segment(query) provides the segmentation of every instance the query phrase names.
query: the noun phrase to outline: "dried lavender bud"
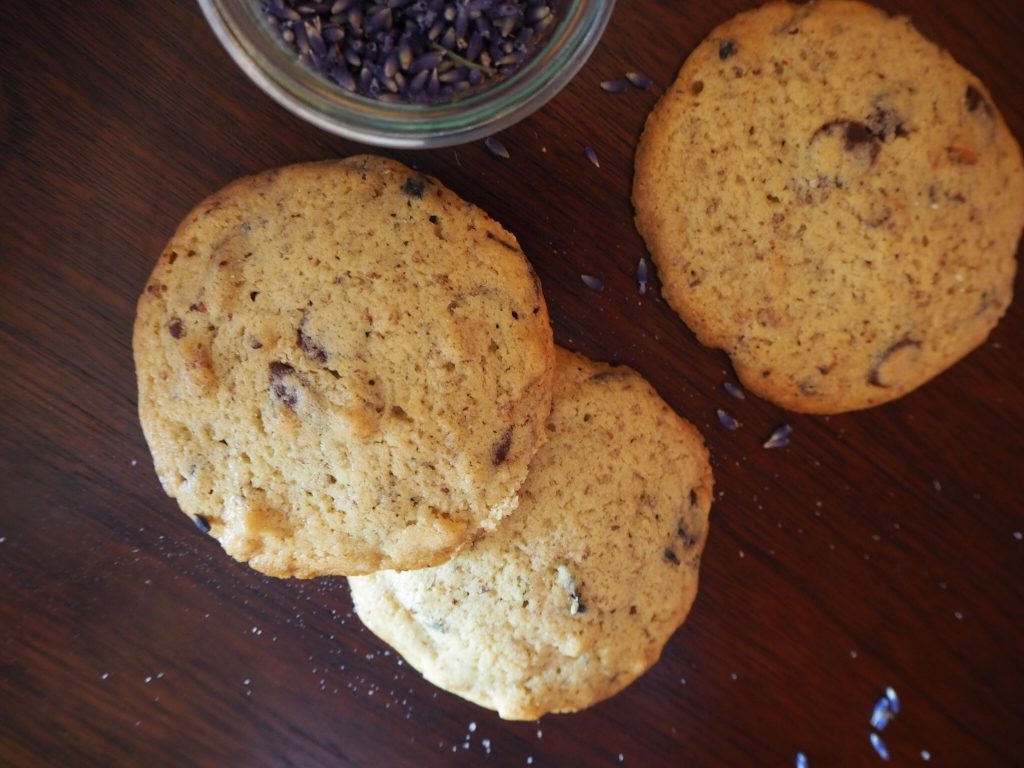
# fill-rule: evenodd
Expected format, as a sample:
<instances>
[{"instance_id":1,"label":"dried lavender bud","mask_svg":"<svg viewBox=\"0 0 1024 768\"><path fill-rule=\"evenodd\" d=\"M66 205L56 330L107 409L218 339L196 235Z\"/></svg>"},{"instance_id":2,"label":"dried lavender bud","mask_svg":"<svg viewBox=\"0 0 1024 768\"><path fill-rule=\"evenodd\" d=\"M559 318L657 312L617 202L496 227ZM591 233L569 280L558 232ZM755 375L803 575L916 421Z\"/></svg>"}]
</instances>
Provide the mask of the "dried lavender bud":
<instances>
[{"instance_id":1,"label":"dried lavender bud","mask_svg":"<svg viewBox=\"0 0 1024 768\"><path fill-rule=\"evenodd\" d=\"M737 429L738 423L730 413L722 409L718 409L716 412L720 423L727 429L731 431Z\"/></svg>"},{"instance_id":2,"label":"dried lavender bud","mask_svg":"<svg viewBox=\"0 0 1024 768\"><path fill-rule=\"evenodd\" d=\"M582 273L581 278L584 284L590 289L597 292L600 292L604 290L604 284L600 279L594 276Z\"/></svg>"},{"instance_id":3,"label":"dried lavender bud","mask_svg":"<svg viewBox=\"0 0 1024 768\"><path fill-rule=\"evenodd\" d=\"M508 151L505 147L496 137L490 136L484 142L486 148L495 156L504 159L509 159L510 156Z\"/></svg>"},{"instance_id":4,"label":"dried lavender bud","mask_svg":"<svg viewBox=\"0 0 1024 768\"><path fill-rule=\"evenodd\" d=\"M625 77L631 84L640 89L646 91L652 87L653 82L650 77L638 72L631 72L626 72Z\"/></svg>"},{"instance_id":5,"label":"dried lavender bud","mask_svg":"<svg viewBox=\"0 0 1024 768\"><path fill-rule=\"evenodd\" d=\"M723 387L728 394L737 399L741 400L745 399L745 395L742 389L733 383L728 381L723 383Z\"/></svg>"},{"instance_id":6,"label":"dried lavender bud","mask_svg":"<svg viewBox=\"0 0 1024 768\"><path fill-rule=\"evenodd\" d=\"M587 158L595 167L600 168L600 164L596 153L594 149L589 146L584 147L584 152Z\"/></svg>"},{"instance_id":7,"label":"dried lavender bud","mask_svg":"<svg viewBox=\"0 0 1024 768\"><path fill-rule=\"evenodd\" d=\"M639 295L644 295L648 288L648 265L645 258L641 257L638 262L636 272L636 278Z\"/></svg>"},{"instance_id":8,"label":"dried lavender bud","mask_svg":"<svg viewBox=\"0 0 1024 768\"><path fill-rule=\"evenodd\" d=\"M600 87L605 91L611 93L621 93L625 91L627 87L627 84L625 80L617 79L615 80L608 80L600 83Z\"/></svg>"},{"instance_id":9,"label":"dried lavender bud","mask_svg":"<svg viewBox=\"0 0 1024 768\"><path fill-rule=\"evenodd\" d=\"M772 433L767 441L763 445L764 448L769 449L784 447L789 445L792 428L787 424L783 424L776 428Z\"/></svg>"},{"instance_id":10,"label":"dried lavender bud","mask_svg":"<svg viewBox=\"0 0 1024 768\"><path fill-rule=\"evenodd\" d=\"M439 102L517 71L542 41L555 22L557 2L550 0L413 0L311 2L296 0L259 0L269 24L303 64L318 71L345 91L384 101ZM424 70L430 75L418 77Z\"/></svg>"},{"instance_id":11,"label":"dried lavender bud","mask_svg":"<svg viewBox=\"0 0 1024 768\"><path fill-rule=\"evenodd\" d=\"M201 515L195 515L194 522L197 528L204 533L209 533L211 529L211 525L208 519Z\"/></svg>"}]
</instances>

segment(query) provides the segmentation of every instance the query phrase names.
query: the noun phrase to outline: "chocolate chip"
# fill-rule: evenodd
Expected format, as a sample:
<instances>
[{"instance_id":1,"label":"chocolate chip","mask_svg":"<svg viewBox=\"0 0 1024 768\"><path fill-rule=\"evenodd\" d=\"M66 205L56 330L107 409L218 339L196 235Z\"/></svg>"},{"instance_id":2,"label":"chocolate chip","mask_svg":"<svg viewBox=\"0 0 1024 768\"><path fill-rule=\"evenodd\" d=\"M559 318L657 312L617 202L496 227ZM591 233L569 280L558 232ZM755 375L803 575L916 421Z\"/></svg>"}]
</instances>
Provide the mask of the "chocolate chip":
<instances>
[{"instance_id":1,"label":"chocolate chip","mask_svg":"<svg viewBox=\"0 0 1024 768\"><path fill-rule=\"evenodd\" d=\"M303 332L306 320L304 315L297 330L297 341L299 346L306 355L318 362L327 363L327 357L326 352L323 347L319 345Z\"/></svg>"},{"instance_id":2,"label":"chocolate chip","mask_svg":"<svg viewBox=\"0 0 1024 768\"><path fill-rule=\"evenodd\" d=\"M683 519L680 519L677 525L677 534L681 540L684 548L689 549L696 543L696 540L688 531Z\"/></svg>"},{"instance_id":3,"label":"chocolate chip","mask_svg":"<svg viewBox=\"0 0 1024 768\"><path fill-rule=\"evenodd\" d=\"M512 428L508 428L501 440L494 446L492 453L492 462L494 466L499 466L506 460L511 446L512 436Z\"/></svg>"},{"instance_id":4,"label":"chocolate chip","mask_svg":"<svg viewBox=\"0 0 1024 768\"><path fill-rule=\"evenodd\" d=\"M873 136L882 141L887 141L891 137L901 138L909 136L909 132L906 128L902 117L894 108L886 103L882 98L875 99L875 109L867 119L869 129Z\"/></svg>"},{"instance_id":5,"label":"chocolate chip","mask_svg":"<svg viewBox=\"0 0 1024 768\"><path fill-rule=\"evenodd\" d=\"M211 529L211 525L208 519L201 515L195 515L194 522L197 528L204 533L209 533Z\"/></svg>"},{"instance_id":6,"label":"chocolate chip","mask_svg":"<svg viewBox=\"0 0 1024 768\"><path fill-rule=\"evenodd\" d=\"M870 162L874 163L880 149L879 139L867 125L856 121L836 120L824 124L814 134L812 141L822 134L832 136L837 131L841 130L844 141L844 150L854 152L863 147L867 147L870 157Z\"/></svg>"},{"instance_id":7,"label":"chocolate chip","mask_svg":"<svg viewBox=\"0 0 1024 768\"><path fill-rule=\"evenodd\" d=\"M719 47L719 56L721 60L727 59L736 53L737 46L734 40L724 40Z\"/></svg>"},{"instance_id":8,"label":"chocolate chip","mask_svg":"<svg viewBox=\"0 0 1024 768\"><path fill-rule=\"evenodd\" d=\"M703 91L704 85L703 81L697 80L692 83L691 88L691 93L694 95L699 95Z\"/></svg>"},{"instance_id":9,"label":"chocolate chip","mask_svg":"<svg viewBox=\"0 0 1024 768\"><path fill-rule=\"evenodd\" d=\"M519 251L515 246L502 238L496 235L492 231L487 231L486 236L489 239L496 242L503 247L511 252L518 253Z\"/></svg>"},{"instance_id":10,"label":"chocolate chip","mask_svg":"<svg viewBox=\"0 0 1024 768\"><path fill-rule=\"evenodd\" d=\"M867 380L870 385L882 388L887 388L894 385L890 383L885 383L882 379L882 368L887 362L891 361L894 355L902 350L910 348L919 350L921 347L921 342L908 338L904 338L891 345L880 354L869 371Z\"/></svg>"},{"instance_id":11,"label":"chocolate chip","mask_svg":"<svg viewBox=\"0 0 1024 768\"><path fill-rule=\"evenodd\" d=\"M281 362L272 362L269 367L269 381L272 395L288 407L294 408L298 400L297 390L288 384L285 379L295 374L295 370L291 365Z\"/></svg>"},{"instance_id":12,"label":"chocolate chip","mask_svg":"<svg viewBox=\"0 0 1024 768\"><path fill-rule=\"evenodd\" d=\"M993 108L983 96L976 86L969 84L966 89L965 96L965 102L967 109L971 112L976 112L980 106L986 114L990 116L993 114Z\"/></svg>"},{"instance_id":13,"label":"chocolate chip","mask_svg":"<svg viewBox=\"0 0 1024 768\"><path fill-rule=\"evenodd\" d=\"M844 148L848 150L854 150L858 147L864 145L869 145L873 147L873 152L877 154L876 137L867 126L860 122L850 121L845 124L845 132L844 136L845 140Z\"/></svg>"},{"instance_id":14,"label":"chocolate chip","mask_svg":"<svg viewBox=\"0 0 1024 768\"><path fill-rule=\"evenodd\" d=\"M402 190L406 195L420 199L422 198L425 187L425 180L421 178L408 177L403 185Z\"/></svg>"},{"instance_id":15,"label":"chocolate chip","mask_svg":"<svg viewBox=\"0 0 1024 768\"><path fill-rule=\"evenodd\" d=\"M185 331L182 322L176 318L169 323L168 328L171 335L174 339L180 339L185 335Z\"/></svg>"}]
</instances>

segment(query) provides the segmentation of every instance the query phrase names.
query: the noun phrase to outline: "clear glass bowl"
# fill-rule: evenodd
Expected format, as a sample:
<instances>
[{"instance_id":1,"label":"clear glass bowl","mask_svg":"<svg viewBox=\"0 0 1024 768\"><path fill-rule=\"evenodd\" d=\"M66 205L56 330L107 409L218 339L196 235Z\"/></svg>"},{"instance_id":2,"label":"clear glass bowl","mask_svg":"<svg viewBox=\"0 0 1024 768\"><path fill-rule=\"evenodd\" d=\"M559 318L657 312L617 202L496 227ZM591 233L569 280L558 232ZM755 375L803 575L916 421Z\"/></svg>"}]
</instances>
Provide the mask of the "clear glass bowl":
<instances>
[{"instance_id":1,"label":"clear glass bowl","mask_svg":"<svg viewBox=\"0 0 1024 768\"><path fill-rule=\"evenodd\" d=\"M290 111L325 130L367 144L399 148L430 148L469 142L497 132L528 116L557 94L583 66L598 43L613 10L616 0L561 0L558 21L517 72L502 80L481 86L480 90L443 104L414 104L386 103L348 93L313 70L301 64L294 53L286 48L264 16L262 0L198 0L208 22L232 58L261 89Z\"/></svg>"}]
</instances>

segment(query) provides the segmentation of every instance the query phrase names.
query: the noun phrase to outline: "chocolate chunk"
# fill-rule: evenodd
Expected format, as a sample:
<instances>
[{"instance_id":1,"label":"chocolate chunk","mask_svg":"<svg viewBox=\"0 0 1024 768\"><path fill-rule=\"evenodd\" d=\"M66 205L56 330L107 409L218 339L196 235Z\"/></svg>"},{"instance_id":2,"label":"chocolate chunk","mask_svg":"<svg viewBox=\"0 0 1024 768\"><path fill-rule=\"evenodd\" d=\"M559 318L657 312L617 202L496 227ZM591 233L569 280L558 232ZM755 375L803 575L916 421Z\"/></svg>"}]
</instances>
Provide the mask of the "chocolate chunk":
<instances>
[{"instance_id":1,"label":"chocolate chunk","mask_svg":"<svg viewBox=\"0 0 1024 768\"><path fill-rule=\"evenodd\" d=\"M174 339L180 339L186 334L182 323L179 319L175 318L169 323L168 328L171 335Z\"/></svg>"},{"instance_id":2,"label":"chocolate chunk","mask_svg":"<svg viewBox=\"0 0 1024 768\"><path fill-rule=\"evenodd\" d=\"M297 330L297 341L299 346L305 354L315 361L322 363L327 363L327 358L326 351L304 332L304 327L306 322L306 318L304 315Z\"/></svg>"},{"instance_id":3,"label":"chocolate chunk","mask_svg":"<svg viewBox=\"0 0 1024 768\"><path fill-rule=\"evenodd\" d=\"M719 47L719 56L721 60L727 59L736 53L737 46L734 40L724 40Z\"/></svg>"},{"instance_id":4,"label":"chocolate chunk","mask_svg":"<svg viewBox=\"0 0 1024 768\"><path fill-rule=\"evenodd\" d=\"M294 409L298 401L298 394L294 386L290 386L287 379L295 374L295 370L291 365L281 362L272 362L269 367L269 382L272 395L285 405Z\"/></svg>"},{"instance_id":5,"label":"chocolate chunk","mask_svg":"<svg viewBox=\"0 0 1024 768\"><path fill-rule=\"evenodd\" d=\"M197 528L204 533L209 533L211 529L211 525L208 519L201 515L195 515L194 522Z\"/></svg>"},{"instance_id":6,"label":"chocolate chunk","mask_svg":"<svg viewBox=\"0 0 1024 768\"><path fill-rule=\"evenodd\" d=\"M421 199L424 193L426 181L422 178L409 177L406 180L402 188L403 192L410 197Z\"/></svg>"},{"instance_id":7,"label":"chocolate chunk","mask_svg":"<svg viewBox=\"0 0 1024 768\"><path fill-rule=\"evenodd\" d=\"M494 446L492 453L492 462L494 466L499 466L506 460L511 446L512 436L512 428L508 428L501 440Z\"/></svg>"}]
</instances>

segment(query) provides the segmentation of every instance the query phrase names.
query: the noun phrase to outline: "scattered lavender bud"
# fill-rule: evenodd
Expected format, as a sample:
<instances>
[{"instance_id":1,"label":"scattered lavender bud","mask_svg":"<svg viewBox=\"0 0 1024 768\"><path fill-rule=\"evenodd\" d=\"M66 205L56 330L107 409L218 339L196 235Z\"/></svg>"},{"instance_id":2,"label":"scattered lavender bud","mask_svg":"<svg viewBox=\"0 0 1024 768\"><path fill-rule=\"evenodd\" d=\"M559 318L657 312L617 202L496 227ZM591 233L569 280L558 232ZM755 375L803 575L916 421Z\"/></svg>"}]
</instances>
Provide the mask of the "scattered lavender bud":
<instances>
[{"instance_id":1,"label":"scattered lavender bud","mask_svg":"<svg viewBox=\"0 0 1024 768\"><path fill-rule=\"evenodd\" d=\"M894 713L890 706L890 702L886 697L882 697L877 701L871 716L870 723L872 727L879 731L884 730L893 717Z\"/></svg>"},{"instance_id":2,"label":"scattered lavender bud","mask_svg":"<svg viewBox=\"0 0 1024 768\"><path fill-rule=\"evenodd\" d=\"M596 153L594 149L589 146L584 147L584 152L587 158L595 167L600 168L600 164Z\"/></svg>"},{"instance_id":3,"label":"scattered lavender bud","mask_svg":"<svg viewBox=\"0 0 1024 768\"><path fill-rule=\"evenodd\" d=\"M619 79L609 80L600 83L600 87L605 91L611 93L621 93L625 91L627 87L626 81Z\"/></svg>"},{"instance_id":4,"label":"scattered lavender bud","mask_svg":"<svg viewBox=\"0 0 1024 768\"><path fill-rule=\"evenodd\" d=\"M806 756L801 752L797 752L796 757L795 764L796 768L808 768L808 762Z\"/></svg>"},{"instance_id":5,"label":"scattered lavender bud","mask_svg":"<svg viewBox=\"0 0 1024 768\"><path fill-rule=\"evenodd\" d=\"M730 413L722 409L718 409L716 412L720 423L727 429L731 431L736 429L738 427L738 423Z\"/></svg>"},{"instance_id":6,"label":"scattered lavender bud","mask_svg":"<svg viewBox=\"0 0 1024 768\"><path fill-rule=\"evenodd\" d=\"M789 445L792 431L791 425L783 424L776 428L771 434L769 438L763 445L764 448L769 449L780 448Z\"/></svg>"},{"instance_id":7,"label":"scattered lavender bud","mask_svg":"<svg viewBox=\"0 0 1024 768\"><path fill-rule=\"evenodd\" d=\"M600 279L594 276L582 273L581 278L584 284L590 289L599 292L603 291L604 285Z\"/></svg>"},{"instance_id":8,"label":"scattered lavender bud","mask_svg":"<svg viewBox=\"0 0 1024 768\"><path fill-rule=\"evenodd\" d=\"M885 695L886 699L893 714L899 714L900 710L900 700L893 687L886 687Z\"/></svg>"},{"instance_id":9,"label":"scattered lavender bud","mask_svg":"<svg viewBox=\"0 0 1024 768\"><path fill-rule=\"evenodd\" d=\"M876 752L883 761L887 761L891 758L887 747L881 737L877 733L872 732L869 737L870 743Z\"/></svg>"},{"instance_id":10,"label":"scattered lavender bud","mask_svg":"<svg viewBox=\"0 0 1024 768\"><path fill-rule=\"evenodd\" d=\"M641 73L632 71L625 74L626 79L633 85L638 88L645 91L649 90L653 85L651 78Z\"/></svg>"},{"instance_id":11,"label":"scattered lavender bud","mask_svg":"<svg viewBox=\"0 0 1024 768\"><path fill-rule=\"evenodd\" d=\"M737 399L741 400L745 399L745 394L741 388L731 382L727 381L723 383L723 387L728 394Z\"/></svg>"},{"instance_id":12,"label":"scattered lavender bud","mask_svg":"<svg viewBox=\"0 0 1024 768\"><path fill-rule=\"evenodd\" d=\"M648 265L645 258L641 257L638 262L636 272L636 278L638 289L638 293L643 296L646 292L648 287Z\"/></svg>"},{"instance_id":13,"label":"scattered lavender bud","mask_svg":"<svg viewBox=\"0 0 1024 768\"><path fill-rule=\"evenodd\" d=\"M501 141L493 136L491 136L486 138L484 143L486 148L495 156L504 159L509 159L510 156L508 151Z\"/></svg>"}]
</instances>

